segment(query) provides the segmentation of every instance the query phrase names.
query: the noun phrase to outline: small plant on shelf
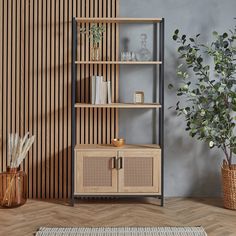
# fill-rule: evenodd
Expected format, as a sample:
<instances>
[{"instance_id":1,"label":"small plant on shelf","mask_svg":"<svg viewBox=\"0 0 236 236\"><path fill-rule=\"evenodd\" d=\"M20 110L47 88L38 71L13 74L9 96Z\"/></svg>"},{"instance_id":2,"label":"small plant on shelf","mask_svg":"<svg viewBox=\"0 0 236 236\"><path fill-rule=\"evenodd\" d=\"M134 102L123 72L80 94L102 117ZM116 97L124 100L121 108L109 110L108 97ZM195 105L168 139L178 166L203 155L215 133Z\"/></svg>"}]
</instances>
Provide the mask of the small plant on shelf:
<instances>
[{"instance_id":1,"label":"small plant on shelf","mask_svg":"<svg viewBox=\"0 0 236 236\"><path fill-rule=\"evenodd\" d=\"M86 27L80 29L80 32L84 34L88 34L88 36L90 40L91 45L90 56L92 61L100 61L101 59L101 52L100 43L103 37L103 33L105 32L105 28L102 24L101 26L96 24L92 24L91 27L88 28Z\"/></svg>"},{"instance_id":2,"label":"small plant on shelf","mask_svg":"<svg viewBox=\"0 0 236 236\"><path fill-rule=\"evenodd\" d=\"M183 63L178 66L177 75L180 79L180 86L177 87L177 96L185 98L184 104L177 101L176 108L178 115L183 115L186 121L186 129L192 137L195 137L208 143L210 148L216 147L222 149L225 157L224 164L222 168L223 180L224 186L231 186L233 180L235 186L230 190L224 187L225 199L228 198L226 191L236 189L236 167L233 163L233 155L236 154L236 137L235 133L236 109L236 81L235 77L236 73L236 27L228 33L219 34L213 31L214 41L209 45L200 43L199 38L200 34L189 38L185 35L180 35L178 28L174 33L173 38L179 45L178 52ZM230 171L234 171L234 180L231 179L231 183L224 183L224 175L226 169L228 175ZM225 201L225 207L236 209L236 198L231 206ZM204 62L206 57L212 59L212 64ZM213 76L211 73L211 65L213 65L212 71L214 71ZM174 86L170 84L169 87L171 88Z\"/></svg>"}]
</instances>

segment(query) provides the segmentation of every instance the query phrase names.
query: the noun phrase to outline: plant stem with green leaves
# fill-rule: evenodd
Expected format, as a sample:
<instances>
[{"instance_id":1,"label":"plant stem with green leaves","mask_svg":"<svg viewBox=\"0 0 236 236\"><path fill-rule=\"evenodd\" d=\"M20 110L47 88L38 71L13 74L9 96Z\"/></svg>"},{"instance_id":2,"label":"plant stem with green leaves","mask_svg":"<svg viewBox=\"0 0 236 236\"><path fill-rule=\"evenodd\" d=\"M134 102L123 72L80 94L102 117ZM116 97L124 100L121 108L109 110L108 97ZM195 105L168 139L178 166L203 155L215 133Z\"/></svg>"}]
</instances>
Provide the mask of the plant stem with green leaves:
<instances>
[{"instance_id":1,"label":"plant stem with green leaves","mask_svg":"<svg viewBox=\"0 0 236 236\"><path fill-rule=\"evenodd\" d=\"M178 101L176 105L176 110L179 115L184 115L186 122L186 129L192 137L196 137L200 140L208 142L210 148L217 147L222 149L228 164L231 169L233 154L236 154L236 138L235 134L236 108L236 81L235 77L236 73L236 27L228 33L219 34L213 31L214 41L209 45L200 43L199 38L200 34L189 38L185 35L180 35L179 30L175 30L173 38L179 45L178 52L183 63L178 66L177 72L177 76L180 80L180 84L176 87L177 96L184 97L187 101L183 104ZM213 69L211 71L211 64L205 62L206 58L212 59ZM174 87L170 83L169 88ZM210 72L213 71L213 76Z\"/></svg>"},{"instance_id":2,"label":"plant stem with green leaves","mask_svg":"<svg viewBox=\"0 0 236 236\"><path fill-rule=\"evenodd\" d=\"M87 33L89 36L90 42L92 43L93 47L97 47L100 42L101 42L103 35L104 31L105 33L105 28L102 24L101 26L96 24L92 24L91 27L87 28L85 27L80 29L81 34L82 33L86 33L85 34Z\"/></svg>"}]
</instances>

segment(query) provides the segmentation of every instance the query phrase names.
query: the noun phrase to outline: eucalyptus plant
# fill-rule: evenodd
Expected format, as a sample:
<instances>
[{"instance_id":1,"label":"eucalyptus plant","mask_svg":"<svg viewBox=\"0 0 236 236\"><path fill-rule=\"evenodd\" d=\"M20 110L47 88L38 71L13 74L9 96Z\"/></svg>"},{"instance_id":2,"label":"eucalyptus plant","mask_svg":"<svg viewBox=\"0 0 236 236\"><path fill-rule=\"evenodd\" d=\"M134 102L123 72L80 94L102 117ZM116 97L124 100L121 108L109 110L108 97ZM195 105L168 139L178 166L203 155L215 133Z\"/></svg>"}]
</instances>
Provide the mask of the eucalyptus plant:
<instances>
[{"instance_id":1,"label":"eucalyptus plant","mask_svg":"<svg viewBox=\"0 0 236 236\"><path fill-rule=\"evenodd\" d=\"M88 33L90 41L92 42L94 48L95 47L100 43L101 39L102 41L103 34L105 31L105 27L103 25L93 24L92 23L91 27L87 28L85 27L80 29L80 32L83 33Z\"/></svg>"},{"instance_id":2,"label":"eucalyptus plant","mask_svg":"<svg viewBox=\"0 0 236 236\"><path fill-rule=\"evenodd\" d=\"M185 116L186 124L186 129L192 137L196 137L200 140L206 141L210 148L217 147L223 150L229 168L232 167L233 154L236 154L236 137L235 133L236 111L236 81L235 77L236 73L236 48L235 44L236 38L236 27L227 33L220 34L213 31L214 40L210 45L199 43L200 34L189 38L184 34L180 34L178 28L174 33L173 38L179 45L178 49L179 57L182 62L178 67L177 72L177 77L181 80L176 89L177 95L185 99L177 102L176 107L177 114ZM174 87L170 83L169 88Z\"/></svg>"}]
</instances>

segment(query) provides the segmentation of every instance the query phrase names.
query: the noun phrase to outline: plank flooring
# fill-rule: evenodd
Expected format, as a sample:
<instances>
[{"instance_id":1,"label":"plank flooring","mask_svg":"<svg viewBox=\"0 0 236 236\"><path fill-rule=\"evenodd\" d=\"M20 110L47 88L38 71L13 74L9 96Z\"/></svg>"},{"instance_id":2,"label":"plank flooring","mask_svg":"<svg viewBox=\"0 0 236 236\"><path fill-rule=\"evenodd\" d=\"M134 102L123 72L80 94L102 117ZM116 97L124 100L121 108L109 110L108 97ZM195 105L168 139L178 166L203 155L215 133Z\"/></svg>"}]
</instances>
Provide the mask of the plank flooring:
<instances>
[{"instance_id":1,"label":"plank flooring","mask_svg":"<svg viewBox=\"0 0 236 236\"><path fill-rule=\"evenodd\" d=\"M158 206L158 200L152 198L140 199L135 199L114 199L92 200L79 200L74 207L68 206L59 202L55 203L42 201L30 200L23 207L12 209L0 209L0 235L17 236L33 235L40 226L52 226L56 227L61 226L81 227L110 226L197 226L202 225L205 229L209 236L232 236L236 235L236 211L223 209L221 199L214 199L204 198L200 199L190 198L170 198L166 200L165 208Z\"/></svg>"}]
</instances>

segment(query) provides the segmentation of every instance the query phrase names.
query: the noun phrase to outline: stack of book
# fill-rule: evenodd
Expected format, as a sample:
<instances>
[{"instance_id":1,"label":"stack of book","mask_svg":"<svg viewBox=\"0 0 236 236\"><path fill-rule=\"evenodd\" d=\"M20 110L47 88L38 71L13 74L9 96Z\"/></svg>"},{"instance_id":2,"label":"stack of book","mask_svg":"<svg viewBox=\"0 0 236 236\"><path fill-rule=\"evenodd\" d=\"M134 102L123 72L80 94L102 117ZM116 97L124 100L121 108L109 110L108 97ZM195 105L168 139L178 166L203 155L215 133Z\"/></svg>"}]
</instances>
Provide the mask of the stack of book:
<instances>
[{"instance_id":1,"label":"stack of book","mask_svg":"<svg viewBox=\"0 0 236 236\"><path fill-rule=\"evenodd\" d=\"M94 104L104 104L111 103L111 82L109 81L105 81L103 77L104 76L92 76L91 79L91 103Z\"/></svg>"}]
</instances>

